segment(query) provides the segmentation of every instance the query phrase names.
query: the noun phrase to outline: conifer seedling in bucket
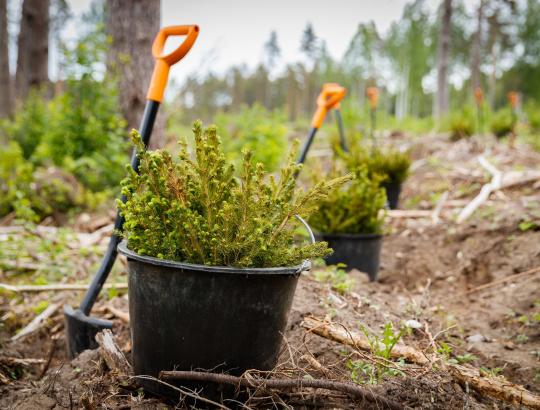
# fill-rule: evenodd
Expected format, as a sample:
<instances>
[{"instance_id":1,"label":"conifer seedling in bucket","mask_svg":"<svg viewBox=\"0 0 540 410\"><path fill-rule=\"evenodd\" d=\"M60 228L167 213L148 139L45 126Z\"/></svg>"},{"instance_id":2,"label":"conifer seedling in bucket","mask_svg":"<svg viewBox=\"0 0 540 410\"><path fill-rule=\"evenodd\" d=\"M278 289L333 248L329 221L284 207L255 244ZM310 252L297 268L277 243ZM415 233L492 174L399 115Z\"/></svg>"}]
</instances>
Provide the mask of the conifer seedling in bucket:
<instances>
[{"instance_id":1,"label":"conifer seedling in bucket","mask_svg":"<svg viewBox=\"0 0 540 410\"><path fill-rule=\"evenodd\" d=\"M350 178L344 177L321 181L308 190L296 189L295 176L300 166L294 163L295 148L290 154L278 177L265 175L262 164L253 164L251 152L244 152L243 163L237 172L227 163L215 127L204 129L199 121L194 126L194 152L191 156L187 144L182 144L176 161L168 151L146 152L136 132L133 136L140 160L139 174L132 172L122 185L126 203L119 202L120 210L125 219L123 235L125 239L118 250L128 258L129 307L131 322L133 363L135 374L157 376L161 370L184 370L201 369L228 372L238 376L248 369L271 370L276 363L299 275L310 267L309 259L326 256L331 252L325 242L299 243L295 240L295 232L332 190ZM143 380L143 387L159 393L164 393L159 385ZM209 390L210 386L190 386Z\"/></svg>"}]
</instances>

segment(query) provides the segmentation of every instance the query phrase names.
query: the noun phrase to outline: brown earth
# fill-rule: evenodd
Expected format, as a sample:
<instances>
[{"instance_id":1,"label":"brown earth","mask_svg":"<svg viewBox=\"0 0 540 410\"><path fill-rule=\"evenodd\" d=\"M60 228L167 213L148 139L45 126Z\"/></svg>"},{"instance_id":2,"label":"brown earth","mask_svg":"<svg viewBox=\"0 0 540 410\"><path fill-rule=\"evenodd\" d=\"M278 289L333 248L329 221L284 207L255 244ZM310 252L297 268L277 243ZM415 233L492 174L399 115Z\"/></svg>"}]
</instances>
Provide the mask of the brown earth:
<instances>
[{"instance_id":1,"label":"brown earth","mask_svg":"<svg viewBox=\"0 0 540 410\"><path fill-rule=\"evenodd\" d=\"M281 361L276 377L285 369L294 370L297 374L339 380L351 380L350 361L373 363L372 355L355 351L306 331L300 324L305 316L329 319L356 331L363 325L371 334L380 333L383 326L391 321L396 329L412 319L422 328L407 331L401 342L424 351L431 349L431 335L439 347L448 345L445 359L469 363L489 375L523 385L528 390L540 394L540 272L518 276L514 280L498 281L540 266L540 185L531 183L497 192L463 224L454 223L455 214L477 194L481 185L490 180L475 160L482 153L501 170L538 169L540 155L523 146L512 149L487 137L449 143L446 136L431 136L408 144L416 160L412 174L403 188L401 203L407 209L433 209L441 193L448 191L449 197L438 224L427 218L389 218L387 234L384 239L378 283L370 283L362 272L350 272L354 284L340 294L330 282L322 281L317 273L327 269L319 266L301 277L289 319ZM174 405L149 397L131 384L121 383L106 367L96 351L87 351L71 362L67 359L60 311L38 332L18 342L9 342L9 338L21 324L30 321L33 315L27 308L44 299L75 304L81 294L74 292L62 292L53 294L4 295L0 309L2 324L0 331L0 409L120 408L151 409ZM425 409L513 408L457 383L447 372L404 364L399 375L386 375L375 385L368 385L373 391L406 406ZM376 404L356 402L344 395L308 389L302 395L289 392L275 395L268 399L254 399L245 404L250 408L382 408ZM117 342L129 358L130 345L128 325L101 309L108 302L127 312L127 298L121 294L111 301L100 300L96 314L114 318ZM2 358L36 358L46 360L53 357L44 376L39 378L45 364L12 365ZM307 356L315 358L321 366L317 370ZM397 138L396 143L406 145L406 140ZM187 407L189 403L183 402L178 407Z\"/></svg>"}]
</instances>

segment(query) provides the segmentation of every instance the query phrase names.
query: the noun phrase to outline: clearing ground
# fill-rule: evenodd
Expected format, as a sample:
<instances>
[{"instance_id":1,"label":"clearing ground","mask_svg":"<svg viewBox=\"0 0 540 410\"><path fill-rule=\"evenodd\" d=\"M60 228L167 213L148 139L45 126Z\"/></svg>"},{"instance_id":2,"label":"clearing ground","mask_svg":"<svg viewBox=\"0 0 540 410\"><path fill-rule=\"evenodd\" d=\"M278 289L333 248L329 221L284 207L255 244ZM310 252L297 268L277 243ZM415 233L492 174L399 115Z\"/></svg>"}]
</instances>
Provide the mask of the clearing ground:
<instances>
[{"instance_id":1,"label":"clearing ground","mask_svg":"<svg viewBox=\"0 0 540 410\"><path fill-rule=\"evenodd\" d=\"M452 143L446 135L430 135L414 141L398 134L389 136L395 144L410 148L414 158L413 173L404 186L400 208L416 212L391 212L383 245L379 282L369 283L365 274L353 270L348 276L320 265L300 278L286 333L281 363L274 377L300 376L345 381L355 380L372 391L405 407L433 409L518 408L519 404L499 400L453 374L450 367L455 364L476 369L475 376L502 386L507 382L518 384L534 394L540 394L540 269L540 195L539 179L494 192L467 220L456 224L456 216L492 177L477 162L481 154L502 173L538 169L540 155L524 145L511 147L490 137L477 137ZM164 402L144 394L132 384L123 382L105 366L97 351L87 351L71 362L66 355L61 307L37 331L12 342L10 338L45 308L66 303L76 304L82 293L74 291L18 292L3 290L0 298L0 409L121 408L144 409L194 405L188 401ZM11 284L78 281L87 282L107 241L109 214L76 217L63 231L53 227L19 228L6 221L1 228L0 281ZM316 323L363 335L363 330L377 346L385 325L393 323L393 336L407 323L400 343L416 349L431 360L421 365L402 358L389 361L376 358L377 348L366 351L327 339L309 330ZM256 392L244 404L252 408L385 408L379 403L356 401L344 394L320 389ZM126 294L124 289L105 290L93 314L114 319L117 343L129 359L130 347ZM119 264L111 283L125 281L124 264ZM19 260L8 250L19 247Z\"/></svg>"}]
</instances>

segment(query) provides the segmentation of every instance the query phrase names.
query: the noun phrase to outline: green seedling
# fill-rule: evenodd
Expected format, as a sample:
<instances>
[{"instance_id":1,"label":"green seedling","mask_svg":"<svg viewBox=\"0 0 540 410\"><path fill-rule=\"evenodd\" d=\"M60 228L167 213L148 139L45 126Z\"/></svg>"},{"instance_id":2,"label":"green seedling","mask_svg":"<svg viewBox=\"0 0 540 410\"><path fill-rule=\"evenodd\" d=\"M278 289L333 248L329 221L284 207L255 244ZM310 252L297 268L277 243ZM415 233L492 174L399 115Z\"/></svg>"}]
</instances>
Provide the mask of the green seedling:
<instances>
[{"instance_id":1,"label":"green seedling","mask_svg":"<svg viewBox=\"0 0 540 410\"><path fill-rule=\"evenodd\" d=\"M536 222L527 220L525 221L520 222L518 226L521 232L526 232L530 230L536 230L539 228L540 228Z\"/></svg>"},{"instance_id":2,"label":"green seedling","mask_svg":"<svg viewBox=\"0 0 540 410\"><path fill-rule=\"evenodd\" d=\"M393 328L392 323L387 323L384 327L381 335L372 332L366 327L362 325L359 327L369 341L371 354L377 359L372 363L360 360L354 361L350 360L347 364L347 366L351 372L351 378L355 383L364 384L378 384L384 377L391 376L400 376L404 374L399 368L404 365L404 359L400 358L395 362L392 363L396 366L389 365L392 351L401 338L404 332L403 327L397 331Z\"/></svg>"},{"instance_id":3,"label":"green seedling","mask_svg":"<svg viewBox=\"0 0 540 410\"><path fill-rule=\"evenodd\" d=\"M503 377L501 374L503 372L504 368L505 367L500 367L490 368L481 366L479 370L481 375L484 376L492 378Z\"/></svg>"},{"instance_id":4,"label":"green seedling","mask_svg":"<svg viewBox=\"0 0 540 410\"><path fill-rule=\"evenodd\" d=\"M339 293L343 295L349 292L353 289L355 283L354 279L347 274L344 269L347 266L343 264L339 264L337 265L328 267L325 269L315 271L314 276L316 281L325 283L329 283L331 287Z\"/></svg>"}]
</instances>

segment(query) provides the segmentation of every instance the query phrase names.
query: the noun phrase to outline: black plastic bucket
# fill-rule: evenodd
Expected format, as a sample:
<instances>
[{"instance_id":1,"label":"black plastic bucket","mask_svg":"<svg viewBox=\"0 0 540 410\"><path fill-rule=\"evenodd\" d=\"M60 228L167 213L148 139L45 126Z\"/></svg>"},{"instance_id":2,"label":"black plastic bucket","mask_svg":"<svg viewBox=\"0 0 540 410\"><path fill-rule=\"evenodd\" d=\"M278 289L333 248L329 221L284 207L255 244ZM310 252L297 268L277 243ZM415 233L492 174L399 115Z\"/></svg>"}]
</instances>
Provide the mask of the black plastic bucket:
<instances>
[{"instance_id":1,"label":"black plastic bucket","mask_svg":"<svg viewBox=\"0 0 540 410\"><path fill-rule=\"evenodd\" d=\"M175 262L139 255L128 249L124 240L118 247L119 252L127 257L129 278L128 285L131 328L133 369L136 375L148 375L157 377L161 370L190 370L201 369L240 375L248 369L271 370L276 364L299 276L302 271L309 269L309 262L293 267L257 269L218 267ZM216 397L216 386L180 382L176 385L205 390L200 393L204 396ZM145 389L161 395L170 395L171 391L151 381L138 380Z\"/></svg>"},{"instance_id":2,"label":"black plastic bucket","mask_svg":"<svg viewBox=\"0 0 540 410\"><path fill-rule=\"evenodd\" d=\"M401 183L391 182L393 183L382 183L381 185L385 190L386 192L388 205L390 209L398 209L399 198L401 190Z\"/></svg>"},{"instance_id":3,"label":"black plastic bucket","mask_svg":"<svg viewBox=\"0 0 540 410\"><path fill-rule=\"evenodd\" d=\"M379 234L321 234L322 239L328 242L329 247L333 249L334 253L324 259L328 265L334 265L341 263L346 264L346 270L349 271L354 268L359 270L368 274L370 280L374 282L377 278L379 268L380 254L383 236Z\"/></svg>"}]
</instances>

